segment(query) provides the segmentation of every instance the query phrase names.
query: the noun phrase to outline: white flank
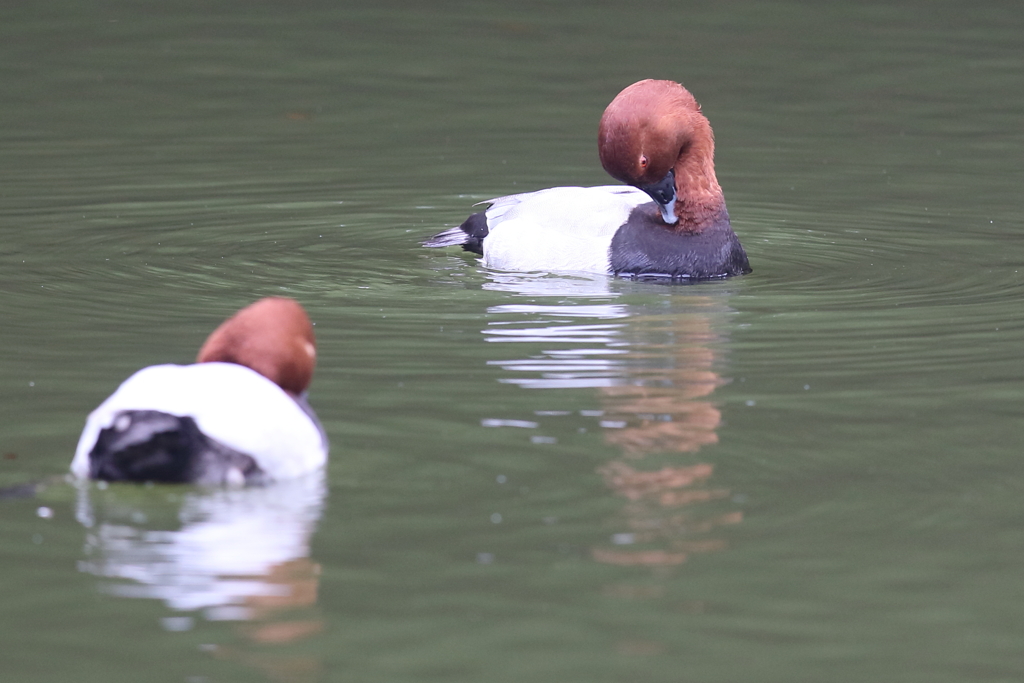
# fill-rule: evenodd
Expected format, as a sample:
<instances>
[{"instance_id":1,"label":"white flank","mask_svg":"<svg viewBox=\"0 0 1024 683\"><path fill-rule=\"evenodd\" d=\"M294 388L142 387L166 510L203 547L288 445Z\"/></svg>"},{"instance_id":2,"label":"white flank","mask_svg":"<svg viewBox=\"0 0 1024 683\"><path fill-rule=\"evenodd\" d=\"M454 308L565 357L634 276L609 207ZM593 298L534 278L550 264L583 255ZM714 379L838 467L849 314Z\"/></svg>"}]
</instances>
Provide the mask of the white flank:
<instances>
[{"instance_id":1,"label":"white flank","mask_svg":"<svg viewBox=\"0 0 1024 683\"><path fill-rule=\"evenodd\" d=\"M633 208L652 201L646 193L630 186L598 186L594 187L559 187L494 199L486 213L489 232L484 242L484 265L495 269L524 271L610 273L609 249L614 234L626 221Z\"/></svg>"}]
</instances>

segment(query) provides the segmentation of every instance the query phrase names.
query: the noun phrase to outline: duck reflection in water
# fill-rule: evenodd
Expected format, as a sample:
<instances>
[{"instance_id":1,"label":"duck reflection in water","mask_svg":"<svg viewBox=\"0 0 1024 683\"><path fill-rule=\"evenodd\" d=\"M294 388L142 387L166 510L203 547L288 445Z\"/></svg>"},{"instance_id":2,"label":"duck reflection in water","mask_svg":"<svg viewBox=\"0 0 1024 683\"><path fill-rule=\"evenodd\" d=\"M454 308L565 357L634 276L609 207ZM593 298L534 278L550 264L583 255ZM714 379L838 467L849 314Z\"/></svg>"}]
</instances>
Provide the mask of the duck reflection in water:
<instances>
[{"instance_id":1,"label":"duck reflection in water","mask_svg":"<svg viewBox=\"0 0 1024 683\"><path fill-rule=\"evenodd\" d=\"M497 274L487 288L517 292L537 301L550 296L554 305L536 303L499 306L489 312L530 316L530 324L515 324L503 321L485 331L491 341L544 341L543 354L523 360L493 362L520 375L502 381L536 389L594 387L601 407L594 412L607 443L617 446L622 455L597 469L610 489L626 503L613 521L609 543L591 548L592 559L607 564L664 568L684 563L692 554L725 549L726 541L713 535L717 528L743 521L729 490L712 484L714 465L694 458L703 447L716 444L723 415L709 398L724 381L715 370L720 361L714 352L722 343L713 321L729 311L721 288L706 294L673 288L660 302L665 310L649 306L640 309L615 301L632 284L610 283L606 278L543 278Z\"/></svg>"},{"instance_id":2,"label":"duck reflection in water","mask_svg":"<svg viewBox=\"0 0 1024 683\"><path fill-rule=\"evenodd\" d=\"M103 578L100 589L117 597L159 599L177 614L163 618L164 629L174 632L194 629L197 615L211 621L233 621L237 642L206 646L214 658L235 660L258 669L273 680L292 681L316 680L322 667L317 658L288 654L286 647L321 631L325 624L316 606L321 567L309 558L310 540L322 512L326 490L323 471L265 486L239 489L211 489L168 487L147 488L79 482L76 516L88 531L80 570Z\"/></svg>"},{"instance_id":3,"label":"duck reflection in water","mask_svg":"<svg viewBox=\"0 0 1024 683\"><path fill-rule=\"evenodd\" d=\"M605 440L621 448L624 457L609 462L599 470L608 486L628 501L621 512L627 532L612 537L619 547L595 547L591 553L597 561L613 564L663 566L682 564L690 554L725 549L726 541L709 536L715 527L742 522L742 511L709 512L712 501L729 501L730 490L709 485L715 467L707 461L681 465L669 464L654 470L640 466L639 460L649 455L695 453L705 446L717 443L722 414L707 398L724 382L714 370L715 357L709 345L715 341L708 315L700 311L714 302L697 298L693 313L635 318L636 329L663 336L669 341L648 343L645 348L669 361L663 368L635 369L630 383L600 389L602 403L615 428L605 430ZM664 545L658 549L628 550L622 545Z\"/></svg>"}]
</instances>

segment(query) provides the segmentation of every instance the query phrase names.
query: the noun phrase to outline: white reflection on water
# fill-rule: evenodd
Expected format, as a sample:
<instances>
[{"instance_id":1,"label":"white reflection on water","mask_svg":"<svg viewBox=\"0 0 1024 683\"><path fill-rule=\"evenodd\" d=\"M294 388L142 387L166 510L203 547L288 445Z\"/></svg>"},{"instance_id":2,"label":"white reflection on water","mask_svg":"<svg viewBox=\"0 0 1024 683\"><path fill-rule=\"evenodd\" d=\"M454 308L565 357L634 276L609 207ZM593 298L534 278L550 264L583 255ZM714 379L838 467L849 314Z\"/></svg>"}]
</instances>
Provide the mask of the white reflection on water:
<instances>
[{"instance_id":1,"label":"white reflection on water","mask_svg":"<svg viewBox=\"0 0 1024 683\"><path fill-rule=\"evenodd\" d=\"M326 490L324 472L267 486L230 490L187 490L176 509L165 499L172 487L111 486L104 490L86 483L79 488L76 517L88 529L84 551L86 559L79 563L80 570L109 580L102 584L103 591L122 597L159 599L176 611L204 610L204 616L211 620L255 618L266 605L307 601L308 583L318 573L308 558L310 539L322 512ZM176 529L152 528L165 525L176 515Z\"/></svg>"},{"instance_id":2,"label":"white reflection on water","mask_svg":"<svg viewBox=\"0 0 1024 683\"><path fill-rule=\"evenodd\" d=\"M610 281L607 276L584 274L577 276L542 276L534 274L506 273L491 271L487 274L491 281L483 284L483 289L495 291L504 291L523 296L536 297L582 297L615 299L619 297L619 293L611 291Z\"/></svg>"},{"instance_id":3,"label":"white reflection on water","mask_svg":"<svg viewBox=\"0 0 1024 683\"><path fill-rule=\"evenodd\" d=\"M619 296L609 289L609 280L605 277L546 277L500 274L484 287L531 297L557 297L562 300L557 303L504 304L489 308L488 313L514 317L513 321L493 321L483 331L487 342L531 342L569 344L570 348L545 349L541 358L492 361L488 364L524 373L539 373L540 377L522 377L504 378L501 382L536 389L577 388L610 386L620 381L624 371L614 357L627 354L622 336L625 323L604 323L578 324L580 320L616 320L628 318L630 314L625 305L614 303L595 303L593 299L613 300ZM588 301L578 302L573 297L585 297Z\"/></svg>"},{"instance_id":4,"label":"white reflection on water","mask_svg":"<svg viewBox=\"0 0 1024 683\"><path fill-rule=\"evenodd\" d=\"M101 590L116 597L158 599L177 612L200 612L208 621L234 621L228 633L218 632L226 642L205 644L202 650L217 659L237 661L273 679L300 682L321 680L323 665L318 657L286 647L323 631L325 625L317 607L321 567L309 558L311 538L322 513L326 494L325 473L321 470L302 478L278 482L265 487L208 490L166 486L149 487L79 483L76 517L88 529L80 570L101 577ZM159 620L168 635L195 628L196 618L181 613Z\"/></svg>"},{"instance_id":5,"label":"white reflection on water","mask_svg":"<svg viewBox=\"0 0 1024 683\"><path fill-rule=\"evenodd\" d=\"M716 528L742 521L742 513L730 508L731 491L711 484L714 465L692 457L703 448L716 445L723 415L710 398L724 381L718 372L722 335L714 329L730 313L723 291L673 286L659 291L654 298L644 297L645 305L626 305L608 278L562 278L496 274L486 287L531 299L528 303L509 303L487 309L493 318L482 332L488 342L530 343L527 357L490 360L489 364L514 373L499 382L545 391L546 408L557 390L592 388L599 408L577 413L592 418L608 444L616 446L622 455L597 468L609 489L625 503L613 521L608 543L592 548L592 557L598 562L628 566L669 567L684 563L692 554L725 548L725 542L708 535ZM537 411L537 417L574 419L572 411ZM517 422L493 417L485 421L490 427ZM555 443L550 439L531 443Z\"/></svg>"}]
</instances>

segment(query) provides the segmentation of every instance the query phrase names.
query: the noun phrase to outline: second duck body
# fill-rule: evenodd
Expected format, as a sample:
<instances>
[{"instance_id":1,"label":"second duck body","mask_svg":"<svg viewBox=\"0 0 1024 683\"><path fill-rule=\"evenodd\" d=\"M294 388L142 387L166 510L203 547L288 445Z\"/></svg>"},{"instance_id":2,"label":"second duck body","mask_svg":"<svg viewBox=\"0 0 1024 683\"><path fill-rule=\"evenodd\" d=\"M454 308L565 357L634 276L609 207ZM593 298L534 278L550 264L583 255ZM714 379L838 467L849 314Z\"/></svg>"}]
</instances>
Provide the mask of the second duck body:
<instances>
[{"instance_id":1,"label":"second duck body","mask_svg":"<svg viewBox=\"0 0 1024 683\"><path fill-rule=\"evenodd\" d=\"M625 88L604 111L599 128L599 152L604 169L627 186L559 187L489 200L490 208L470 216L461 226L442 232L424 244L433 247L460 246L482 256L485 265L501 270L602 273L635 278L654 277L690 281L728 277L751 272L745 252L731 226L723 195L715 175L713 159L714 143L711 127L693 96L677 82L644 80Z\"/></svg>"}]
</instances>

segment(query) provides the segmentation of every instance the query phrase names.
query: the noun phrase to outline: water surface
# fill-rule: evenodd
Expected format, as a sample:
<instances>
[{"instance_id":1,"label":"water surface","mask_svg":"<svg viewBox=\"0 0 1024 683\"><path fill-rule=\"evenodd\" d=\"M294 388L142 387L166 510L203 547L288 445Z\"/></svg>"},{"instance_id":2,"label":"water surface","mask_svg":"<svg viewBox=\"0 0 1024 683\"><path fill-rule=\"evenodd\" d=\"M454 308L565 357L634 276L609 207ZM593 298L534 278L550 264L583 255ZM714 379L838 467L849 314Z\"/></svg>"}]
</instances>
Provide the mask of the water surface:
<instances>
[{"instance_id":1,"label":"water surface","mask_svg":"<svg viewBox=\"0 0 1024 683\"><path fill-rule=\"evenodd\" d=\"M0 498L4 578L0 592L3 671L13 680L320 681L680 681L1008 681L1022 678L1022 460L1022 180L1021 9L1009 2L833 5L735 2L710 6L423 3L64 3L52 0L8 10L0 27L4 96L0 106L0 407L0 487L44 482L35 496ZM642 77L676 78L693 90L716 131L718 176L755 272L743 278L689 287L486 271L468 254L420 249L419 240L462 221L480 199L558 184L606 184L594 147L599 113L620 88ZM62 481L87 411L144 364L190 361L206 334L236 308L271 293L299 298L316 322L320 359L311 397L333 443L326 479L252 492L208 492L170 487L74 487Z\"/></svg>"}]
</instances>

